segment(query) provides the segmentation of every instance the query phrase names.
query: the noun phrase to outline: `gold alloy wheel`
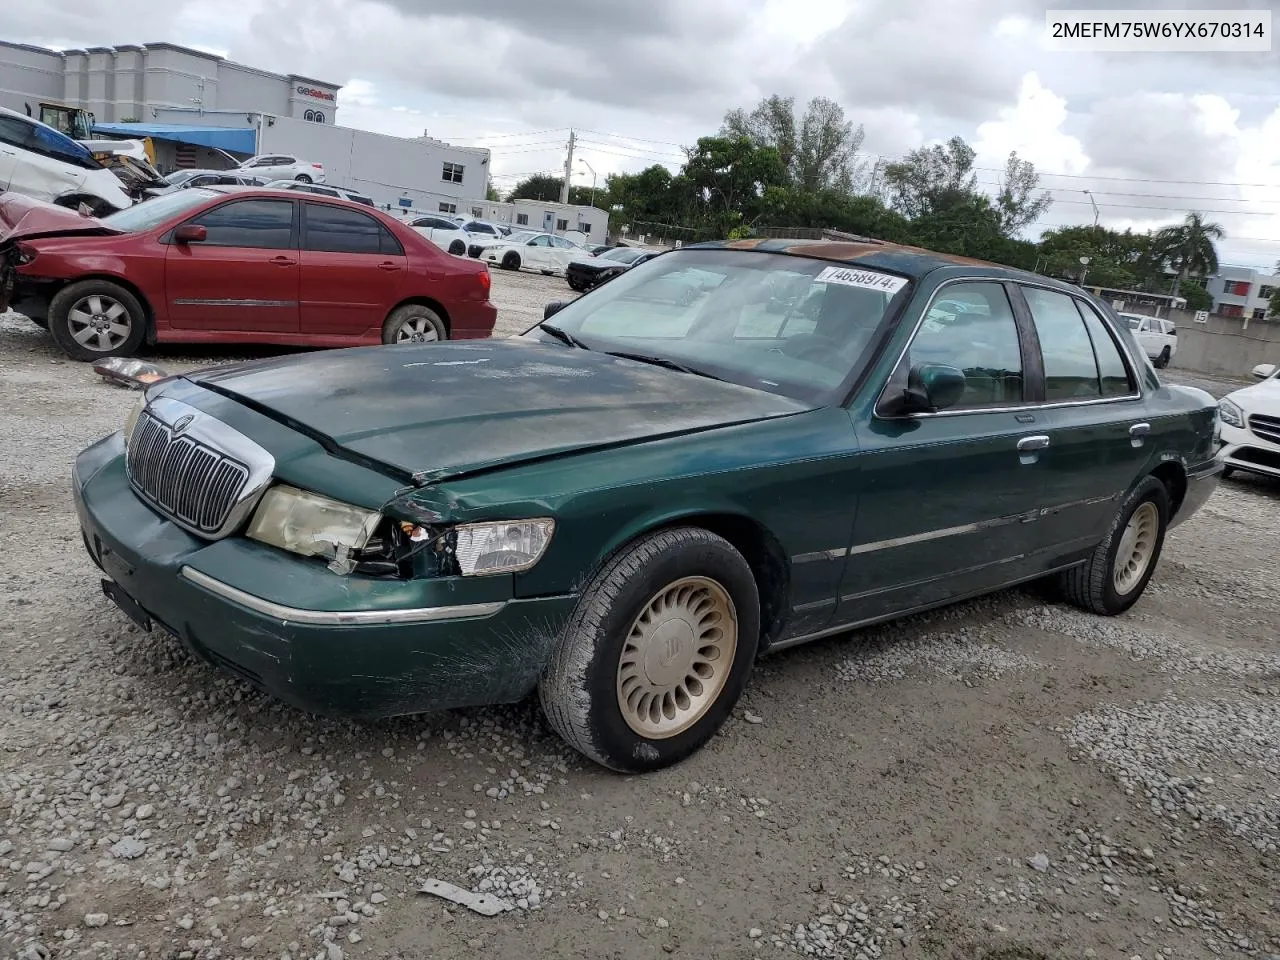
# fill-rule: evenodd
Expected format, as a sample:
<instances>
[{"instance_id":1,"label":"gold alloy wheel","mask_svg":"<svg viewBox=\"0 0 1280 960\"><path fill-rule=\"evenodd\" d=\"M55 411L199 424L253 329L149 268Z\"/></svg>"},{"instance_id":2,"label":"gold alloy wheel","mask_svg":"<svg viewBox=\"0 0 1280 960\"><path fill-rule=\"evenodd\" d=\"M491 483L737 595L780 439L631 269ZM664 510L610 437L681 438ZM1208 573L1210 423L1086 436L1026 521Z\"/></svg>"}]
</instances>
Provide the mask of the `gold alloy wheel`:
<instances>
[{"instance_id":1,"label":"gold alloy wheel","mask_svg":"<svg viewBox=\"0 0 1280 960\"><path fill-rule=\"evenodd\" d=\"M717 700L732 670L738 641L738 623L734 603L720 583L705 577L686 577L667 585L651 598L631 626L621 654L617 676L618 703L626 723L636 733L648 739L666 739L680 734L699 721Z\"/></svg>"},{"instance_id":2,"label":"gold alloy wheel","mask_svg":"<svg viewBox=\"0 0 1280 960\"><path fill-rule=\"evenodd\" d=\"M1149 501L1141 504L1131 517L1123 532L1114 563L1113 585L1118 595L1125 596L1132 592L1145 574L1154 555L1159 523L1159 513L1155 504Z\"/></svg>"}]
</instances>

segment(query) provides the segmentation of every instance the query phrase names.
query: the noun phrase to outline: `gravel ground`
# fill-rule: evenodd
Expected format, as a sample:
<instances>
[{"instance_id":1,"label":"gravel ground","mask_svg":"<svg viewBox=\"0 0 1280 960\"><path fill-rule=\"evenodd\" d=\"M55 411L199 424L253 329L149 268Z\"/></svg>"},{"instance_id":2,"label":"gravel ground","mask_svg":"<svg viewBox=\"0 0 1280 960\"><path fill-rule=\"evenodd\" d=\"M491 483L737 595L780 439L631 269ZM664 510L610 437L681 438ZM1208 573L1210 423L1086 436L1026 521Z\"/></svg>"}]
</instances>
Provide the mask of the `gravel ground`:
<instances>
[{"instance_id":1,"label":"gravel ground","mask_svg":"<svg viewBox=\"0 0 1280 960\"><path fill-rule=\"evenodd\" d=\"M12 314L0 318L0 649L0 955L30 958L424 958L523 955L576 957L1119 958L1280 955L1280 660L1275 625L1280 617L1280 485L1235 478L1171 538L1151 591L1127 617L1104 621L1053 603L1037 590L1011 592L763 660L736 715L708 748L678 768L643 778L622 778L586 765L559 745L529 704L366 725L317 720L282 706L189 657L162 635L140 633L102 597L73 520L67 478L76 451L120 424L135 395L98 382L87 366L62 359L43 332ZM543 302L570 296L562 280L497 272L493 289L503 335L537 322ZM504 898L514 909L486 918L417 891L430 878ZM176 371L267 352L224 349L198 357L157 350L156 358Z\"/></svg>"}]
</instances>

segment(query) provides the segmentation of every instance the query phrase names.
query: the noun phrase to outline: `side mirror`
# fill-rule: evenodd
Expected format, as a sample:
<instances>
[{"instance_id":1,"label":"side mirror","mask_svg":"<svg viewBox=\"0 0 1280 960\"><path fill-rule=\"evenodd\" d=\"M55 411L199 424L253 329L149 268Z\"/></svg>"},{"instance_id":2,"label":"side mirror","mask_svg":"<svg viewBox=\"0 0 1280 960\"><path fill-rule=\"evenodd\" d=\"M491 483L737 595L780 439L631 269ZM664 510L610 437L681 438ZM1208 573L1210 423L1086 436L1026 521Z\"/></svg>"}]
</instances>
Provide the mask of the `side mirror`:
<instances>
[{"instance_id":1,"label":"side mirror","mask_svg":"<svg viewBox=\"0 0 1280 960\"><path fill-rule=\"evenodd\" d=\"M203 242L207 240L207 229L203 225L191 224L183 224L175 229L173 236L175 242L182 244L197 242Z\"/></svg>"},{"instance_id":2,"label":"side mirror","mask_svg":"<svg viewBox=\"0 0 1280 960\"><path fill-rule=\"evenodd\" d=\"M1264 380L1272 376L1276 371L1276 365L1272 364L1259 364L1253 368L1252 373L1256 379Z\"/></svg>"},{"instance_id":3,"label":"side mirror","mask_svg":"<svg viewBox=\"0 0 1280 960\"><path fill-rule=\"evenodd\" d=\"M907 385L900 395L889 400L881 409L886 416L901 416L913 413L934 412L952 406L960 400L966 385L965 374L959 369L948 365L936 364L918 364L910 369Z\"/></svg>"},{"instance_id":4,"label":"side mirror","mask_svg":"<svg viewBox=\"0 0 1280 960\"><path fill-rule=\"evenodd\" d=\"M544 310L543 319L547 320L566 306L573 301L552 301L545 305Z\"/></svg>"}]
</instances>

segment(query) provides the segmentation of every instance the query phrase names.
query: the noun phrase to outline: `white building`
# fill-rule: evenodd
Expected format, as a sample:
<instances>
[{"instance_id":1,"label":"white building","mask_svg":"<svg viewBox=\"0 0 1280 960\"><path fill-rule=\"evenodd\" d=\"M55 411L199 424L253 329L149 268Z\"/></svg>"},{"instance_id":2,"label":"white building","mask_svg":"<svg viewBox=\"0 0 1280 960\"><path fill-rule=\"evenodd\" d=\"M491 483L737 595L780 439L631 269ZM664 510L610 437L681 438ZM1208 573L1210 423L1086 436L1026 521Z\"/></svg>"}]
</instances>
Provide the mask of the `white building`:
<instances>
[{"instance_id":1,"label":"white building","mask_svg":"<svg viewBox=\"0 0 1280 960\"><path fill-rule=\"evenodd\" d=\"M490 154L487 149L457 147L429 137L398 138L336 125L340 85L295 74L277 74L238 64L219 56L168 43L58 51L0 41L0 105L39 116L40 103L64 104L93 112L98 134L152 140L157 166L164 172L181 167L221 169L254 154L287 154L323 164L327 181L366 193L380 205L398 206L405 201L436 211L441 203L463 205L487 196Z\"/></svg>"},{"instance_id":2,"label":"white building","mask_svg":"<svg viewBox=\"0 0 1280 960\"><path fill-rule=\"evenodd\" d=\"M1280 286L1280 275L1245 267L1226 267L1221 268L1218 274L1208 279L1206 289L1213 298L1213 312L1225 317L1244 319L1248 321L1260 321L1266 318L1271 297Z\"/></svg>"}]
</instances>

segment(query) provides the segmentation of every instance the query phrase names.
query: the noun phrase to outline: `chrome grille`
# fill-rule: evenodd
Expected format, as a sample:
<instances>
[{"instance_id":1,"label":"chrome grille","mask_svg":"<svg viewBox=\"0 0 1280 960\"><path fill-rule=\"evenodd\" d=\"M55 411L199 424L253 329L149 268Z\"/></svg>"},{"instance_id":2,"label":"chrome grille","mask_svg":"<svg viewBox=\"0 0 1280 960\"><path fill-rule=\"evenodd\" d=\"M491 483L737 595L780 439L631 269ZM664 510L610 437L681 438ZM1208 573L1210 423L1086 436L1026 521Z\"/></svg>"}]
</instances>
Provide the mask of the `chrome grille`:
<instances>
[{"instance_id":1,"label":"chrome grille","mask_svg":"<svg viewBox=\"0 0 1280 960\"><path fill-rule=\"evenodd\" d=\"M194 532L210 536L219 535L239 502L250 477L250 467L190 436L174 435L170 427L146 411L139 416L128 448L127 463L130 480L135 491L152 506Z\"/></svg>"},{"instance_id":2,"label":"chrome grille","mask_svg":"<svg viewBox=\"0 0 1280 960\"><path fill-rule=\"evenodd\" d=\"M1265 440L1275 443L1280 443L1280 417L1261 415L1251 415L1248 419L1249 426L1256 435Z\"/></svg>"}]
</instances>

